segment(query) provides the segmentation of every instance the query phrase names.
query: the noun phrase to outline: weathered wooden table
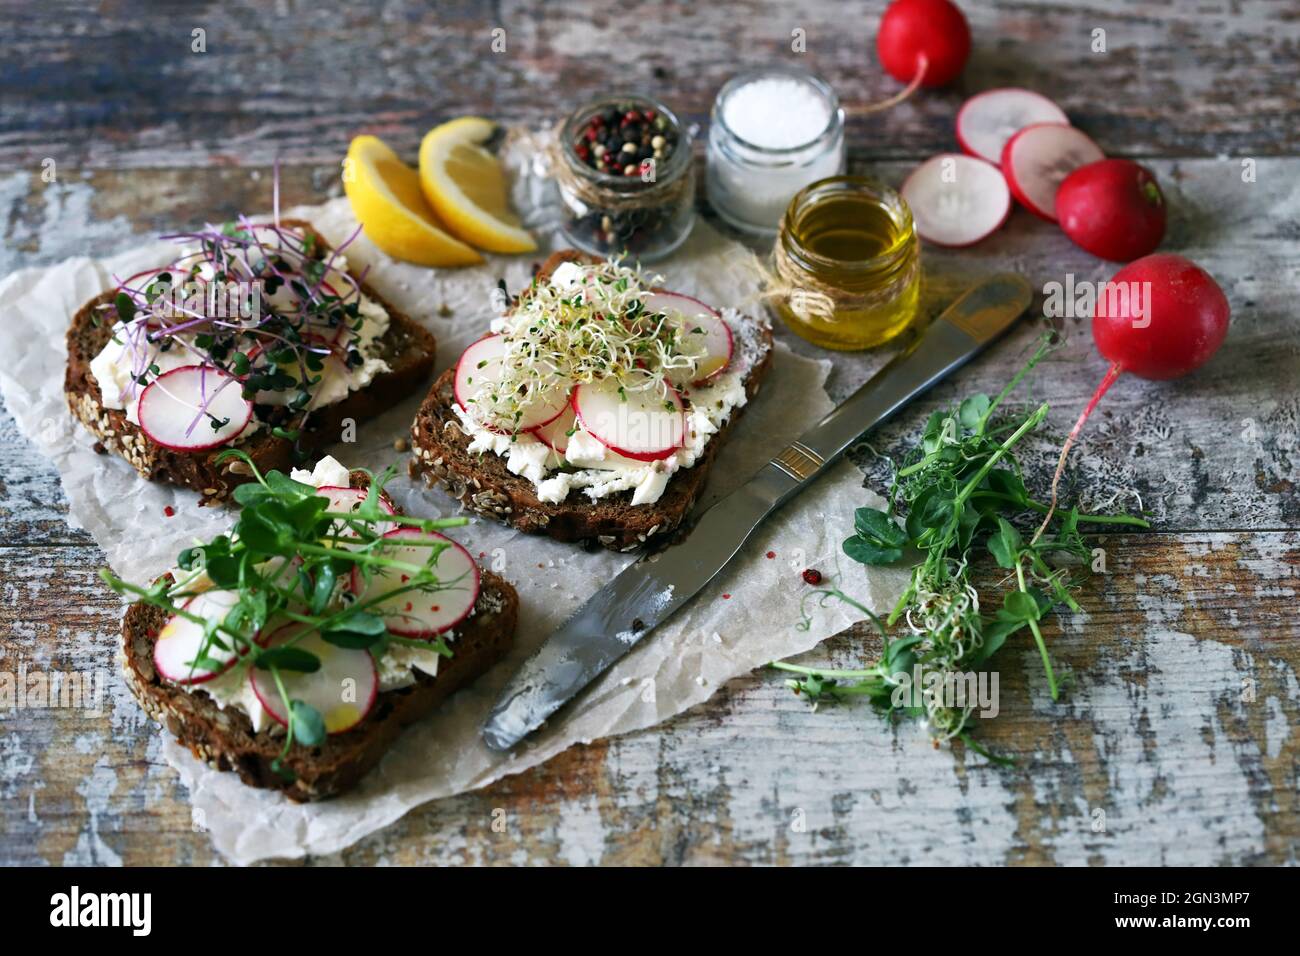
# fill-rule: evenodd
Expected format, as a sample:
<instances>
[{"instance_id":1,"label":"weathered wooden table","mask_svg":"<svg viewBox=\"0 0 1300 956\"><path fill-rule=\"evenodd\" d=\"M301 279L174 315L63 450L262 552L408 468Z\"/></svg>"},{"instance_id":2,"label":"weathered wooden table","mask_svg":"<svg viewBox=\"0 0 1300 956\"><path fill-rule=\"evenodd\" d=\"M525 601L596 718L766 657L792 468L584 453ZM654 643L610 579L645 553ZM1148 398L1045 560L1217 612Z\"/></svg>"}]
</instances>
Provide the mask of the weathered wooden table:
<instances>
[{"instance_id":1,"label":"weathered wooden table","mask_svg":"<svg viewBox=\"0 0 1300 956\"><path fill-rule=\"evenodd\" d=\"M701 124L717 87L740 67L793 58L828 77L848 107L852 164L896 182L915 161L954 147L953 116L965 95L1000 85L1026 85L1053 97L1110 155L1140 158L1161 178L1173 212L1164 248L1194 257L1222 283L1235 311L1231 336L1216 360L1189 380L1161 385L1122 379L1083 437L1072 492L1153 513L1153 532L1104 537L1108 569L1048 641L1073 686L1053 705L1030 647L1018 643L1001 654L1002 715L977 727L986 745L1018 759L1003 770L960 748L934 750L916 725L888 726L863 708L811 711L768 672L731 682L706 705L645 732L580 748L486 790L429 805L342 855L347 862L877 863L1296 863L1300 696L1297 546L1300 542L1300 320L1295 303L1300 266L1300 20L1291 4L1254 0L1135 4L1124 0L966 3L976 49L960 83L878 116L854 110L897 89L876 65L873 36L882 3L622 4L333 4L284 1L267 13L253 3L132 5L10 4L0 10L0 197L5 219L0 271L118 249L179 225L269 208L269 165L282 161L286 204L337 195L339 161L352 134L375 132L409 155L431 124L468 111L532 123L611 85L651 88ZM0 713L0 863L207 863L215 855L160 753L159 736L115 678L101 718L60 710ZM112 669L119 603L95 577L104 558L87 534L69 529L57 476L0 410L0 669ZM1035 283L1108 277L1114 269L1077 249L1055 228L1017 210L1001 233L967 252L925 251L932 310L966 278L1001 267L1022 271ZM1066 319L1072 338L1036 379L1058 440L1104 371L1083 320ZM1036 332L1028 327L872 440L894 448L938 403L1002 385ZM843 397L880 363L881 356L835 355L834 398ZM870 639L849 633L808 658L846 663L872 655ZM804 31L806 54L791 53L793 31ZM491 829L496 808L506 810L506 833ZM493 29L504 29L505 52L492 52ZM878 489L885 470L861 460Z\"/></svg>"}]
</instances>

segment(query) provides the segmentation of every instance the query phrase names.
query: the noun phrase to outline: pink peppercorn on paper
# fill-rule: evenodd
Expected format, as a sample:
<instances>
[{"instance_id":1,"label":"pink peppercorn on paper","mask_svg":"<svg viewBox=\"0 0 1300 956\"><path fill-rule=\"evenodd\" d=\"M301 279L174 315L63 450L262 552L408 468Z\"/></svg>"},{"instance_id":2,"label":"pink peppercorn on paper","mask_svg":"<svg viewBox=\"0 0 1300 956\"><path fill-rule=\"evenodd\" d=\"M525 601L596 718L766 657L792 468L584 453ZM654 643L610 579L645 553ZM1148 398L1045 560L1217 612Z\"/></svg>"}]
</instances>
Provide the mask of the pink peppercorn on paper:
<instances>
[{"instance_id":1,"label":"pink peppercorn on paper","mask_svg":"<svg viewBox=\"0 0 1300 956\"><path fill-rule=\"evenodd\" d=\"M323 804L297 805L277 794L244 787L233 773L220 773L198 762L163 731L165 755L190 790L196 824L209 831L218 850L235 863L338 852L425 802L479 787L540 763L574 744L649 727L704 701L727 681L773 660L797 655L862 617L841 603L815 609L810 629L798 629L803 567L816 566L877 611L893 604L906 582L901 571L866 571L840 557L839 543L851 530L853 508L881 501L862 487L861 473L843 461L764 525L731 565L693 601L596 682L572 708L510 754L493 753L480 742L479 727L504 682L531 652L591 594L632 559L632 555L593 553L476 519L455 534L482 562L512 581L522 599L516 647L508 659L406 732L354 792ZM70 520L91 532L117 574L143 583L173 565L180 549L227 529L233 517L226 508L200 508L194 493L142 481L124 461L94 453L91 438L71 419L63 399L64 333L72 312L119 277L167 260L174 247L154 242L104 261L82 258L12 275L1 284L0 390L20 429L56 463L70 504ZM482 267L458 270L426 269L392 261L362 236L346 252L353 271L369 266L368 282L437 336L439 372L485 330L492 316L491 291L502 275L512 291L527 283L534 258L494 259ZM708 489L711 499L727 493L832 407L823 388L830 364L796 356L779 345L769 379L718 458ZM748 252L699 223L686 246L655 268L667 286L718 305L742 304L755 292ZM355 442L330 449L342 464L379 470L402 458L393 440L404 437L422 396L417 394L375 420L358 425ZM408 513L432 516L456 515L458 505L444 494L407 481L404 467L389 489ZM341 243L357 226L345 199L284 213L312 221L332 243ZM128 693L112 694L113 707L135 708Z\"/></svg>"}]
</instances>

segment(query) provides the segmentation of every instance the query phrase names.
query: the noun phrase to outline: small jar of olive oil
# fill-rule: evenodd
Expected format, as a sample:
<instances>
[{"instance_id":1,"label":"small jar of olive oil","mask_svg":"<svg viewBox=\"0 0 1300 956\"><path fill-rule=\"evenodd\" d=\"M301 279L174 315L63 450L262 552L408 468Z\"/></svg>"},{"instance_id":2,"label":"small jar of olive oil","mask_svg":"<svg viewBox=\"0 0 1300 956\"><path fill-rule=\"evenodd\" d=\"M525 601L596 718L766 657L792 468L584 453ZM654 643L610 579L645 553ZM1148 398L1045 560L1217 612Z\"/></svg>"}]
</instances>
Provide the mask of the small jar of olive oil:
<instances>
[{"instance_id":1,"label":"small jar of olive oil","mask_svg":"<svg viewBox=\"0 0 1300 956\"><path fill-rule=\"evenodd\" d=\"M772 257L777 283L768 293L779 315L796 334L821 347L839 350L859 350L881 345L903 332L917 315L921 278L919 244L908 205L894 189L868 177L838 176L815 181L796 195L784 215Z\"/></svg>"}]
</instances>

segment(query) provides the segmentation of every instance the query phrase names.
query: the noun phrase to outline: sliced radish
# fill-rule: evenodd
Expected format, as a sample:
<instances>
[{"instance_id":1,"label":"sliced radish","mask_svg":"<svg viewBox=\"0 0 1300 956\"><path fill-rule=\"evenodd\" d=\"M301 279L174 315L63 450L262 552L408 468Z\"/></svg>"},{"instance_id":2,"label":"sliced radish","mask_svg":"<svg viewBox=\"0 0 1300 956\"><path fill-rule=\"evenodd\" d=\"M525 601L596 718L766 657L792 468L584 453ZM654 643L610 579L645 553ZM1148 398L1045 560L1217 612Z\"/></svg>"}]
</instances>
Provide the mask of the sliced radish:
<instances>
[{"instance_id":1,"label":"sliced radish","mask_svg":"<svg viewBox=\"0 0 1300 956\"><path fill-rule=\"evenodd\" d=\"M681 329L682 340L692 352L703 346L703 354L688 382L684 375L669 375L670 381L679 387L689 384L704 384L718 377L729 366L733 352L733 337L730 328L715 309L691 297L675 293L656 293L647 297L644 303L645 311L666 313Z\"/></svg>"},{"instance_id":2,"label":"sliced radish","mask_svg":"<svg viewBox=\"0 0 1300 956\"><path fill-rule=\"evenodd\" d=\"M998 88L981 93L967 100L956 116L956 138L964 151L996 165L1000 164L1002 151L1007 141L1022 129L1031 125L1046 123L1068 125L1069 119L1061 108L1045 96L1023 88Z\"/></svg>"},{"instance_id":3,"label":"sliced radish","mask_svg":"<svg viewBox=\"0 0 1300 956\"><path fill-rule=\"evenodd\" d=\"M186 365L161 374L143 390L138 405L138 416L142 430L156 444L174 450L193 452L220 446L243 431L253 415L253 403L242 398L240 383L229 374L210 366Z\"/></svg>"},{"instance_id":4,"label":"sliced radish","mask_svg":"<svg viewBox=\"0 0 1300 956\"><path fill-rule=\"evenodd\" d=\"M574 428L576 423L576 416L572 407L568 407L561 415L546 425L533 429L532 434L540 441L548 446L557 454L563 456L567 448L571 432Z\"/></svg>"},{"instance_id":5,"label":"sliced radish","mask_svg":"<svg viewBox=\"0 0 1300 956\"><path fill-rule=\"evenodd\" d=\"M455 399L462 409L470 411L477 397L482 391L498 382L502 373L501 359L505 352L505 337L500 334L487 336L470 345L463 353L458 362L454 383Z\"/></svg>"},{"instance_id":6,"label":"sliced radish","mask_svg":"<svg viewBox=\"0 0 1300 956\"><path fill-rule=\"evenodd\" d=\"M177 684L190 685L204 683L227 671L247 650L246 646L236 644L228 635L218 633L217 638L228 646L224 649L211 643L203 656L221 665L215 669L197 666L195 662L204 644L204 626L179 615L174 615L160 630L153 649L154 666L162 677ZM182 605L182 609L208 620L222 621L239 602L239 592L227 590L210 590L194 596Z\"/></svg>"},{"instance_id":7,"label":"sliced radish","mask_svg":"<svg viewBox=\"0 0 1300 956\"><path fill-rule=\"evenodd\" d=\"M1012 194L1030 211L1044 220L1056 222L1055 195L1062 181L1077 168L1104 159L1104 153L1087 135L1068 125L1048 123L1029 126L1015 134L1005 145L1001 159L1001 166Z\"/></svg>"},{"instance_id":8,"label":"sliced radish","mask_svg":"<svg viewBox=\"0 0 1300 956\"><path fill-rule=\"evenodd\" d=\"M319 669L310 673L281 669L279 673L290 701L299 700L317 710L322 716L328 734L338 734L355 727L373 708L378 691L379 681L373 657L368 650L344 648L328 643L315 631L294 642L295 647L314 655L321 661ZM254 666L249 671L250 684L261 705L278 724L288 726L287 713L272 671ZM285 642L302 632L303 625L294 622L278 630L266 641L269 648Z\"/></svg>"},{"instance_id":9,"label":"sliced radish","mask_svg":"<svg viewBox=\"0 0 1300 956\"><path fill-rule=\"evenodd\" d=\"M309 332L304 338L303 344L298 347L301 363L297 360L283 365L267 362L265 368L285 373L301 386L304 369L309 379L318 379L313 388L319 388L330 374L345 374L346 364L330 340L321 335ZM253 399L257 404L272 405L286 405L293 399L296 391L293 387L280 390L260 390ZM266 350L281 347L281 342L259 342L246 352L250 364L254 364ZM305 367L306 357L309 351L322 361L322 368L317 371Z\"/></svg>"},{"instance_id":10,"label":"sliced radish","mask_svg":"<svg viewBox=\"0 0 1300 956\"><path fill-rule=\"evenodd\" d=\"M336 486L323 486L317 489L317 495L329 499L328 512L355 512L361 507L369 492L365 489ZM379 503L381 510L390 515L396 514L396 509L387 495L381 492ZM335 534L342 537L357 537L356 531L337 521ZM376 526L376 533L384 533L388 527L387 523Z\"/></svg>"},{"instance_id":11,"label":"sliced radish","mask_svg":"<svg viewBox=\"0 0 1300 956\"><path fill-rule=\"evenodd\" d=\"M639 461L653 461L667 458L683 445L685 434L685 417L681 399L677 392L670 388L667 397L662 397L656 389L620 392L617 380L607 379L599 382L581 385L574 391L573 408L583 429L603 445L621 455Z\"/></svg>"},{"instance_id":12,"label":"sliced radish","mask_svg":"<svg viewBox=\"0 0 1300 956\"><path fill-rule=\"evenodd\" d=\"M368 489L337 486L322 486L317 489L318 496L329 498L330 504L328 510L334 512L357 511L368 496ZM386 494L381 492L379 498L380 509L391 515L396 514L396 508Z\"/></svg>"},{"instance_id":13,"label":"sliced radish","mask_svg":"<svg viewBox=\"0 0 1300 956\"><path fill-rule=\"evenodd\" d=\"M384 535L389 542L380 553L383 557L421 566L428 562L430 548L422 545L401 543L403 538L444 540L450 545L439 554L434 571L442 589L400 591L368 608L385 618L385 624L391 633L414 638L431 638L453 627L469 615L477 600L480 584L479 569L469 554L462 546L443 535L414 528L399 528ZM376 569L367 584L358 567L353 569L351 588L364 601L408 585L411 576L397 569Z\"/></svg>"},{"instance_id":14,"label":"sliced radish","mask_svg":"<svg viewBox=\"0 0 1300 956\"><path fill-rule=\"evenodd\" d=\"M970 245L988 236L1002 225L1010 211L1011 199L1005 179L997 167L980 159L955 153L934 156L911 173L900 190L912 213L917 232L923 239L944 246L957 247Z\"/></svg>"},{"instance_id":15,"label":"sliced radish","mask_svg":"<svg viewBox=\"0 0 1300 956\"><path fill-rule=\"evenodd\" d=\"M501 360L506 351L505 337L499 333L482 338L467 348L458 363L454 384L455 400L466 412L477 412L477 418L489 427L502 432L525 431L548 424L562 414L569 403L569 393L567 388L552 388L539 395L521 400L521 412L517 419L506 422L492 422L484 420L489 412L479 406L481 397L500 381L502 370Z\"/></svg>"}]
</instances>

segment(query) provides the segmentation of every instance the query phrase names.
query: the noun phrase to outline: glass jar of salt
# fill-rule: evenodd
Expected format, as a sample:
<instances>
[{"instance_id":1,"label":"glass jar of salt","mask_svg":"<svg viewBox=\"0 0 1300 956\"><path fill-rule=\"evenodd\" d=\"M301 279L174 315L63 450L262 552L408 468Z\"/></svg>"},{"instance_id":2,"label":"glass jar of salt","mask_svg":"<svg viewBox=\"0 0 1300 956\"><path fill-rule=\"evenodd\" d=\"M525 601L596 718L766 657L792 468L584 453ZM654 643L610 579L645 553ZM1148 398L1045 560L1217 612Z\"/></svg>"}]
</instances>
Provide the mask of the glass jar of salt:
<instances>
[{"instance_id":1,"label":"glass jar of salt","mask_svg":"<svg viewBox=\"0 0 1300 956\"><path fill-rule=\"evenodd\" d=\"M769 67L736 75L721 88L712 107L707 153L707 186L710 203L723 220L744 231L766 235L774 234L791 199L809 183L844 172L844 114L835 93L825 81L805 71L783 67Z\"/></svg>"}]
</instances>

